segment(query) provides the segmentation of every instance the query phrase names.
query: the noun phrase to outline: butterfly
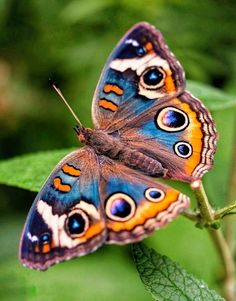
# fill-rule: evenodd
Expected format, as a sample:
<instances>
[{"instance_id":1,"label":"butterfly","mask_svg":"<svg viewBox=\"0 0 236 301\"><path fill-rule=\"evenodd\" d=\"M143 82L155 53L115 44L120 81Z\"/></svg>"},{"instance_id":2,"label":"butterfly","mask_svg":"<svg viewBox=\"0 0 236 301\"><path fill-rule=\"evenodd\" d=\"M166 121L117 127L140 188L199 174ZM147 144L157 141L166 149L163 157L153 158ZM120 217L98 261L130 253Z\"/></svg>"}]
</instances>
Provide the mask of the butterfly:
<instances>
[{"instance_id":1,"label":"butterfly","mask_svg":"<svg viewBox=\"0 0 236 301\"><path fill-rule=\"evenodd\" d=\"M162 34L151 25L145 22L141 22L132 27L121 40L111 54L104 68L93 99L92 108L93 129L86 128L79 124L76 128L77 136L86 146L69 154L56 166L38 194L27 217L20 244L20 260L26 266L40 270L44 270L56 263L92 252L104 244L125 244L140 241L155 230L164 226L189 206L189 198L180 192L155 180L156 177L174 179L190 183L200 179L213 166L213 158L216 148L216 129L210 113L198 99L185 90L185 76L183 68L165 43Z\"/></svg>"}]
</instances>

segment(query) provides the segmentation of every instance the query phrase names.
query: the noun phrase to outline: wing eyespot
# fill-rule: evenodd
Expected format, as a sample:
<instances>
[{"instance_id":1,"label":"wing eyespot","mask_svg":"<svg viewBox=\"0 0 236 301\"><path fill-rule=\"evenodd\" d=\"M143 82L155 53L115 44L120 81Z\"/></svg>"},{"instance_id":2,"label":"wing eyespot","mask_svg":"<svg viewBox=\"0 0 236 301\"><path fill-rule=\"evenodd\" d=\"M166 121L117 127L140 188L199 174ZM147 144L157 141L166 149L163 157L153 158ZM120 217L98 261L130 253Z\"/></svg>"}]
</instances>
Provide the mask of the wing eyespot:
<instances>
[{"instance_id":1,"label":"wing eyespot","mask_svg":"<svg viewBox=\"0 0 236 301\"><path fill-rule=\"evenodd\" d=\"M178 156L182 158L189 158L192 154L193 152L191 144L188 143L183 141L182 141L175 143L174 148L174 150L177 155Z\"/></svg>"},{"instance_id":2,"label":"wing eyespot","mask_svg":"<svg viewBox=\"0 0 236 301\"><path fill-rule=\"evenodd\" d=\"M69 236L73 238L77 238L83 236L89 226L89 219L86 213L84 213L84 211L77 209L69 213L69 214L66 220L65 221L65 225L66 231L69 235Z\"/></svg>"},{"instance_id":3,"label":"wing eyespot","mask_svg":"<svg viewBox=\"0 0 236 301\"><path fill-rule=\"evenodd\" d=\"M163 192L162 190L155 188L149 188L147 189L146 189L144 194L146 199L149 201L154 202L159 202L163 200L165 196L164 190Z\"/></svg>"},{"instance_id":4,"label":"wing eyespot","mask_svg":"<svg viewBox=\"0 0 236 301\"><path fill-rule=\"evenodd\" d=\"M112 220L117 221L121 221L123 222L128 220L134 216L136 209L135 201L128 195L123 193L116 193L112 195L111 195L106 202L105 211L107 216Z\"/></svg>"},{"instance_id":5,"label":"wing eyespot","mask_svg":"<svg viewBox=\"0 0 236 301\"><path fill-rule=\"evenodd\" d=\"M162 68L158 68L154 66L152 66L145 70L144 71L141 75L140 80L140 85L144 88L148 90L155 90L162 87L164 84L164 82L166 75Z\"/></svg>"},{"instance_id":6,"label":"wing eyespot","mask_svg":"<svg viewBox=\"0 0 236 301\"><path fill-rule=\"evenodd\" d=\"M189 119L187 114L181 110L174 107L166 107L157 112L157 114L155 118L155 122L158 128L165 131L169 132L173 132L182 131L189 126Z\"/></svg>"}]
</instances>

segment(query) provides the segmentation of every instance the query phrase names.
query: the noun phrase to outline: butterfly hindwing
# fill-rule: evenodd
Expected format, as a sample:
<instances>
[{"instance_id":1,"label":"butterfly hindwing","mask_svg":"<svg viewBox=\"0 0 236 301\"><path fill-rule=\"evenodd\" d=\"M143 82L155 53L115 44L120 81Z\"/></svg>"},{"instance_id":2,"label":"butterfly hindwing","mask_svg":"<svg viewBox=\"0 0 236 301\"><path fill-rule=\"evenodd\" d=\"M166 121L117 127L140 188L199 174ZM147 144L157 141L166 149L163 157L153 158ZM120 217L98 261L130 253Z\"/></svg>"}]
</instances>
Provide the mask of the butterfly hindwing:
<instances>
[{"instance_id":1,"label":"butterfly hindwing","mask_svg":"<svg viewBox=\"0 0 236 301\"><path fill-rule=\"evenodd\" d=\"M118 124L111 130L116 132L119 127L120 138L125 144L128 143L130 147L135 149L155 159L161 163L164 168L168 170L166 177L184 181L191 182L202 177L204 173L212 167L214 154L216 149L216 131L214 123L209 113L202 103L188 92L185 92L177 97L161 101L150 109L129 121L126 125Z\"/></svg>"},{"instance_id":2,"label":"butterfly hindwing","mask_svg":"<svg viewBox=\"0 0 236 301\"><path fill-rule=\"evenodd\" d=\"M112 123L118 120L123 120L137 115L153 105L157 99L175 94L179 91L183 90L185 85L184 72L181 66L170 51L165 43L161 33L148 23L142 22L134 26L122 39L110 56L104 68L94 96L92 108L93 120L96 128L105 129Z\"/></svg>"},{"instance_id":3,"label":"butterfly hindwing","mask_svg":"<svg viewBox=\"0 0 236 301\"><path fill-rule=\"evenodd\" d=\"M93 251L103 244L106 238L106 233L105 222L101 206L99 190L99 171L96 156L91 148L84 148L70 154L60 162L50 176L37 196L31 208L23 231L20 248L20 258L23 264L36 269L44 270L53 264L63 260L78 256L84 255Z\"/></svg>"},{"instance_id":4,"label":"butterfly hindwing","mask_svg":"<svg viewBox=\"0 0 236 301\"><path fill-rule=\"evenodd\" d=\"M124 244L132 242L136 242L144 238L155 230L164 226L189 206L189 198L176 190L170 187L155 181L146 176L110 159L103 159L103 163L101 167L102 178L100 183L101 197L103 204L106 217L107 235L107 243Z\"/></svg>"}]
</instances>

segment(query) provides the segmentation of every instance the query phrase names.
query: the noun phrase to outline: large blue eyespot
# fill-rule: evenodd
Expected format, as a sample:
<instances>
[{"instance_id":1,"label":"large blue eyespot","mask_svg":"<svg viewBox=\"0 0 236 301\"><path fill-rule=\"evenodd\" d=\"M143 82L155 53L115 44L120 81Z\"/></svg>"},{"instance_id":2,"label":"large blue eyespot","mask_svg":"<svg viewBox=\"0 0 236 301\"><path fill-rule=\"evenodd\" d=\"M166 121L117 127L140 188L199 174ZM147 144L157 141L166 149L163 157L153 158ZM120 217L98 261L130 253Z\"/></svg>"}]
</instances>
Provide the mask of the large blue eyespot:
<instances>
[{"instance_id":1,"label":"large blue eyespot","mask_svg":"<svg viewBox=\"0 0 236 301\"><path fill-rule=\"evenodd\" d=\"M149 86L150 87L156 88L162 81L164 77L164 72L155 67L152 68L144 72L143 76L142 74L142 79L145 85Z\"/></svg>"},{"instance_id":2,"label":"large blue eyespot","mask_svg":"<svg viewBox=\"0 0 236 301\"><path fill-rule=\"evenodd\" d=\"M115 216L123 218L128 217L131 211L131 206L125 199L121 198L116 198L118 199L115 199L111 205L111 206L110 210L112 215Z\"/></svg>"},{"instance_id":3,"label":"large blue eyespot","mask_svg":"<svg viewBox=\"0 0 236 301\"><path fill-rule=\"evenodd\" d=\"M163 115L162 121L165 126L173 128L178 128L182 126L185 122L185 116L177 111L171 110L172 109L168 110L164 116Z\"/></svg>"},{"instance_id":4,"label":"large blue eyespot","mask_svg":"<svg viewBox=\"0 0 236 301\"><path fill-rule=\"evenodd\" d=\"M133 199L129 196L123 193L115 193L108 198L105 209L107 215L110 219L118 221L125 221L129 219L134 215L135 211L135 203Z\"/></svg>"},{"instance_id":5,"label":"large blue eyespot","mask_svg":"<svg viewBox=\"0 0 236 301\"><path fill-rule=\"evenodd\" d=\"M190 157L192 154L192 147L189 143L182 141L179 142L174 145L174 150L175 152L179 157L186 158Z\"/></svg>"},{"instance_id":6,"label":"large blue eyespot","mask_svg":"<svg viewBox=\"0 0 236 301\"><path fill-rule=\"evenodd\" d=\"M83 235L83 233L87 230L88 224L88 218L86 214L81 211L76 211L68 216L67 221L66 227L68 231L71 236L78 236Z\"/></svg>"},{"instance_id":7,"label":"large blue eyespot","mask_svg":"<svg viewBox=\"0 0 236 301\"><path fill-rule=\"evenodd\" d=\"M189 124L189 119L186 113L181 110L174 107L165 107L158 112L156 118L156 123L159 128L166 131L170 132L181 131L185 129Z\"/></svg>"}]
</instances>

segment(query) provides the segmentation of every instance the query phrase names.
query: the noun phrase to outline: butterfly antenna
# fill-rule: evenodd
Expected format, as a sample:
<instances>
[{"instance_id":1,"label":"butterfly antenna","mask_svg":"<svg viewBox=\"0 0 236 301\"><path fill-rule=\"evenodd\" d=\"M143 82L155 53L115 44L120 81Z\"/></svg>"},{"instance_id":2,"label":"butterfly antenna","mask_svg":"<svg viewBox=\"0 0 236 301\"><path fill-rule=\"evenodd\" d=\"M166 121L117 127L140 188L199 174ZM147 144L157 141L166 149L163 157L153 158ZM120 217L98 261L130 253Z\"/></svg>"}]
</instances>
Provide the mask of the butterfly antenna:
<instances>
[{"instance_id":1,"label":"butterfly antenna","mask_svg":"<svg viewBox=\"0 0 236 301\"><path fill-rule=\"evenodd\" d=\"M51 85L63 101L75 119L79 125L80 129L81 128L83 127L81 122L75 113L66 100L57 84L57 83L50 79L49 80L49 81Z\"/></svg>"}]
</instances>

